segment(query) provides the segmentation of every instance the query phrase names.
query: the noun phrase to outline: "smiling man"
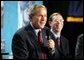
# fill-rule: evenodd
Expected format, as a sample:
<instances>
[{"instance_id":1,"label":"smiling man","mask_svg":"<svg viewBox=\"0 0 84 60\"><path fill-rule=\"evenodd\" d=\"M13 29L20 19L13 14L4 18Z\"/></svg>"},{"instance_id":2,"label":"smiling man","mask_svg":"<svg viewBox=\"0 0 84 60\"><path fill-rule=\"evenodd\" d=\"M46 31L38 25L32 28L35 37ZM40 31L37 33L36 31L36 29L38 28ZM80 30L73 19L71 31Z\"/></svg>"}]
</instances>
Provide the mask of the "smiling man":
<instances>
[{"instance_id":1,"label":"smiling man","mask_svg":"<svg viewBox=\"0 0 84 60\"><path fill-rule=\"evenodd\" d=\"M56 53L55 51L56 59L61 59L59 58L64 59L68 58L66 59L70 58L69 53L69 44L67 39L61 34L64 24L64 20L61 14L56 12L57 13L53 13L49 18L49 23L51 30L51 34L50 32L51 37L55 42L56 47L57 51Z\"/></svg>"},{"instance_id":2,"label":"smiling man","mask_svg":"<svg viewBox=\"0 0 84 60\"><path fill-rule=\"evenodd\" d=\"M55 51L55 44L53 40L51 39L47 40L46 37L46 30L49 28L45 27L45 26L47 19L47 10L45 6L41 5L34 5L30 10L29 16L30 22L28 25L18 30L15 34L12 41L12 45L13 57L15 59L47 59L55 57L54 55Z\"/></svg>"}]
</instances>

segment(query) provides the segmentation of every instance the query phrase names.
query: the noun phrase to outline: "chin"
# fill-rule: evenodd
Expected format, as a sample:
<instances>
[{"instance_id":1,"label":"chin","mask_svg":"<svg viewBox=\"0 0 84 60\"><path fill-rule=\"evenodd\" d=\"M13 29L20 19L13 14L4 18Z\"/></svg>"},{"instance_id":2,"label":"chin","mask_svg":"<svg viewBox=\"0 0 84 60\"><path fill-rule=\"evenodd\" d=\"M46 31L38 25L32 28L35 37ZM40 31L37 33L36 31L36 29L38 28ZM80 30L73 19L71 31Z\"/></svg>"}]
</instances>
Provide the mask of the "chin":
<instances>
[{"instance_id":1,"label":"chin","mask_svg":"<svg viewBox=\"0 0 84 60\"><path fill-rule=\"evenodd\" d=\"M56 32L59 32L59 29L57 29Z\"/></svg>"},{"instance_id":2,"label":"chin","mask_svg":"<svg viewBox=\"0 0 84 60\"><path fill-rule=\"evenodd\" d=\"M41 29L45 27L44 26L40 26Z\"/></svg>"}]
</instances>

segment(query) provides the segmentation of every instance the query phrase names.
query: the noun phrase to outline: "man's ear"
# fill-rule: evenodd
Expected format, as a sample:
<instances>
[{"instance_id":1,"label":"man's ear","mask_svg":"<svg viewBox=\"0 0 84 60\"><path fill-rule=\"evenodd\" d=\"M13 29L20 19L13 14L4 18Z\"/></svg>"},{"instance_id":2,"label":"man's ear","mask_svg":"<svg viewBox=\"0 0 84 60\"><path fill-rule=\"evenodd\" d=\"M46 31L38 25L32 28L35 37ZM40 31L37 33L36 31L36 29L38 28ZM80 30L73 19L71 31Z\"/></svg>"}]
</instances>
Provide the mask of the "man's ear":
<instances>
[{"instance_id":1,"label":"man's ear","mask_svg":"<svg viewBox=\"0 0 84 60\"><path fill-rule=\"evenodd\" d=\"M64 21L63 23L62 30L64 26Z\"/></svg>"},{"instance_id":2,"label":"man's ear","mask_svg":"<svg viewBox=\"0 0 84 60\"><path fill-rule=\"evenodd\" d=\"M32 20L32 15L29 15L29 18L31 22Z\"/></svg>"}]
</instances>

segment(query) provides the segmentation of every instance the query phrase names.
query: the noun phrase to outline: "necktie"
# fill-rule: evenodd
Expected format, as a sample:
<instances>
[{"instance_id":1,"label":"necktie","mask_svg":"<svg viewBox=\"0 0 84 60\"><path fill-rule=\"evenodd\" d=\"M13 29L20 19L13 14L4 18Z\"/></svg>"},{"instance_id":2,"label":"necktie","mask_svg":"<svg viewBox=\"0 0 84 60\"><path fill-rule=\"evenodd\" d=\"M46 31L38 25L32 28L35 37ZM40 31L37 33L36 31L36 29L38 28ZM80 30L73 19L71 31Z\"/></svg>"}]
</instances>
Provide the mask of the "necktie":
<instances>
[{"instance_id":1,"label":"necktie","mask_svg":"<svg viewBox=\"0 0 84 60\"><path fill-rule=\"evenodd\" d=\"M38 43L41 48L41 46L43 41L42 34L41 30L39 30L38 35Z\"/></svg>"},{"instance_id":2,"label":"necktie","mask_svg":"<svg viewBox=\"0 0 84 60\"><path fill-rule=\"evenodd\" d=\"M58 46L60 47L60 37L57 38L58 42Z\"/></svg>"},{"instance_id":3,"label":"necktie","mask_svg":"<svg viewBox=\"0 0 84 60\"><path fill-rule=\"evenodd\" d=\"M43 40L42 36L42 32L40 30L38 33L38 42L40 49L42 46ZM39 59L45 59L46 57L46 56L43 49L41 49L41 53L40 54Z\"/></svg>"}]
</instances>

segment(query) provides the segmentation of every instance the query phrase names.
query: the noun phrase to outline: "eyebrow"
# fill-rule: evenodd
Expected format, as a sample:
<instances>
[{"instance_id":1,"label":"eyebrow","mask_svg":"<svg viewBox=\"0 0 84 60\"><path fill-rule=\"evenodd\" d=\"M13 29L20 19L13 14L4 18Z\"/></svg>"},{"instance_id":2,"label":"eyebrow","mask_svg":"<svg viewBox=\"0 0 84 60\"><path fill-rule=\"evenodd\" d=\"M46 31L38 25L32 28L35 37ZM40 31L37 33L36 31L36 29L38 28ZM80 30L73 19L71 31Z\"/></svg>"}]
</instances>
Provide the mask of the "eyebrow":
<instances>
[{"instance_id":1,"label":"eyebrow","mask_svg":"<svg viewBox=\"0 0 84 60\"><path fill-rule=\"evenodd\" d=\"M60 21L64 21L64 19L59 19ZM55 20L59 20L57 19L52 19Z\"/></svg>"}]
</instances>

